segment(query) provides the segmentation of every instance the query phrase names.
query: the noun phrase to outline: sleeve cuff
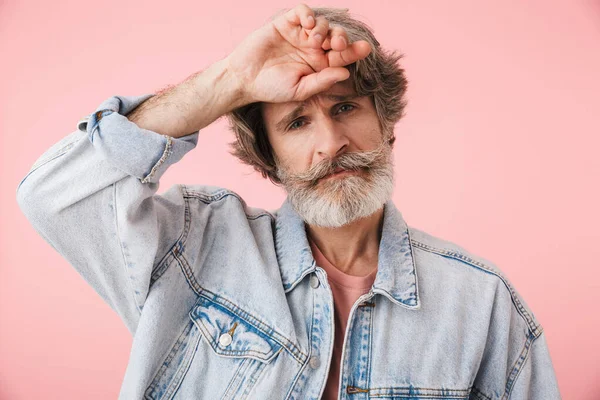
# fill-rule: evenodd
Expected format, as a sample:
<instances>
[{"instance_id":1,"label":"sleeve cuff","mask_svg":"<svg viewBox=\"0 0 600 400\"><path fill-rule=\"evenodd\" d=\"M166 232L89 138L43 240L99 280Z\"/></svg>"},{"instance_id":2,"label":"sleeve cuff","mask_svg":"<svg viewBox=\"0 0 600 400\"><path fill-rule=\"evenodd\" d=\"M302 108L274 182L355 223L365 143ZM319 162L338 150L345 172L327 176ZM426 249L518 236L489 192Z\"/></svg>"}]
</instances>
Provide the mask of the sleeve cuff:
<instances>
[{"instance_id":1,"label":"sleeve cuff","mask_svg":"<svg viewBox=\"0 0 600 400\"><path fill-rule=\"evenodd\" d=\"M126 115L154 94L133 97L119 96L113 96L101 103L95 111L78 122L77 127L81 132L86 132L91 143L111 164L128 174L136 177L143 183L158 183L159 179L169 166L181 160L186 153L195 148L198 140L198 131L179 138L159 134L153 131L143 129L127 119Z\"/></svg>"}]
</instances>

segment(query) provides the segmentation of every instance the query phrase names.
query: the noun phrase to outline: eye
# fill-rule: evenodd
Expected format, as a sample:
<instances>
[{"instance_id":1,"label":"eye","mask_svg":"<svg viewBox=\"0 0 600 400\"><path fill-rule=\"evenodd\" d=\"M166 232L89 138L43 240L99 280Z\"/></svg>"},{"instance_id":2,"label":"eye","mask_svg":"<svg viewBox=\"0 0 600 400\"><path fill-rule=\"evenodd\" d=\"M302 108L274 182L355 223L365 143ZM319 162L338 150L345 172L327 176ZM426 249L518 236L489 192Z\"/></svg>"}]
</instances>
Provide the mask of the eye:
<instances>
[{"instance_id":1,"label":"eye","mask_svg":"<svg viewBox=\"0 0 600 400\"><path fill-rule=\"evenodd\" d=\"M349 110L347 109L345 110L350 111L354 109L355 107L354 105L350 104L343 104L339 107L338 111L342 110L346 107L349 107Z\"/></svg>"},{"instance_id":2,"label":"eye","mask_svg":"<svg viewBox=\"0 0 600 400\"><path fill-rule=\"evenodd\" d=\"M294 130L298 129L302 127L302 125L297 125L304 122L304 121L300 119L293 122L292 123L288 128L288 130Z\"/></svg>"}]
</instances>

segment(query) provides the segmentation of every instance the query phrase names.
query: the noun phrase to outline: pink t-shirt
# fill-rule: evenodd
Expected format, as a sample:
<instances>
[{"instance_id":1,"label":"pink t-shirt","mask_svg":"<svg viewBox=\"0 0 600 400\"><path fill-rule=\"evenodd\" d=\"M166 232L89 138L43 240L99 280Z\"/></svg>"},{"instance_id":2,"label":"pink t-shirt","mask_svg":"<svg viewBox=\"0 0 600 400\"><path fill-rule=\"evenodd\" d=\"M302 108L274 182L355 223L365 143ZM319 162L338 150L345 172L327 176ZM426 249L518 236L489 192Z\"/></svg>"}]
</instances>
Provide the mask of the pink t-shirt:
<instances>
[{"instance_id":1,"label":"pink t-shirt","mask_svg":"<svg viewBox=\"0 0 600 400\"><path fill-rule=\"evenodd\" d=\"M339 270L328 261L314 243L309 239L310 244L313 256L317 264L326 271L333 295L334 305L335 336L332 361L328 378L322 399L327 400L334 400L338 398L340 368L341 358L346 327L350 311L353 305L360 296L368 292L371 288L374 282L377 270L376 269L366 276L354 276L346 274Z\"/></svg>"}]
</instances>

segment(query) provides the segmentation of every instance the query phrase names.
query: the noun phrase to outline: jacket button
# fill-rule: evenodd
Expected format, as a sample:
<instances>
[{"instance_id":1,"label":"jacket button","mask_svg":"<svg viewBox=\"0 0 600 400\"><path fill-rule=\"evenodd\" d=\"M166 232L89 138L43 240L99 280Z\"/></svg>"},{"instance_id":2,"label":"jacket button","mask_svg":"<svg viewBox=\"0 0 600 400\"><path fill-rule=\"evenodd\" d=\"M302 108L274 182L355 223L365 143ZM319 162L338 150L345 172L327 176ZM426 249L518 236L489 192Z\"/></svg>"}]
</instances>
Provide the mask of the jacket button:
<instances>
[{"instance_id":1,"label":"jacket button","mask_svg":"<svg viewBox=\"0 0 600 400\"><path fill-rule=\"evenodd\" d=\"M318 288L319 284L319 280L316 275L312 274L310 278L310 286L314 289Z\"/></svg>"},{"instance_id":2,"label":"jacket button","mask_svg":"<svg viewBox=\"0 0 600 400\"><path fill-rule=\"evenodd\" d=\"M219 344L224 347L225 347L229 346L232 342L232 336L228 333L223 333L219 338Z\"/></svg>"},{"instance_id":3,"label":"jacket button","mask_svg":"<svg viewBox=\"0 0 600 400\"><path fill-rule=\"evenodd\" d=\"M309 361L309 364L310 368L315 369L317 369L320 365L320 361L318 357L314 356L312 356Z\"/></svg>"}]
</instances>

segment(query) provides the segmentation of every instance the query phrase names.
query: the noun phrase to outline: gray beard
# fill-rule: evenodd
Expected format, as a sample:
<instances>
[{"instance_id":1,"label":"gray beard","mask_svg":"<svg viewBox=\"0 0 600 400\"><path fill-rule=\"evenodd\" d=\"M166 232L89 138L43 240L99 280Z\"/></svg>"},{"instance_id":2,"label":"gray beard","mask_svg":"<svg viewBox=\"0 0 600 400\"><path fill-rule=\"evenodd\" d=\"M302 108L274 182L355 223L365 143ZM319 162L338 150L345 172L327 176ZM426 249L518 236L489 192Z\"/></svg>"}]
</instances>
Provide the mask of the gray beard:
<instances>
[{"instance_id":1,"label":"gray beard","mask_svg":"<svg viewBox=\"0 0 600 400\"><path fill-rule=\"evenodd\" d=\"M386 160L375 164L366 171L366 176L358 175L350 175L345 177L322 181L315 187L308 187L304 185L295 185L282 180L291 205L303 220L310 225L332 228L337 228L373 214L384 206L387 201L392 198L394 185L394 169L391 149L387 149L385 156Z\"/></svg>"}]
</instances>

